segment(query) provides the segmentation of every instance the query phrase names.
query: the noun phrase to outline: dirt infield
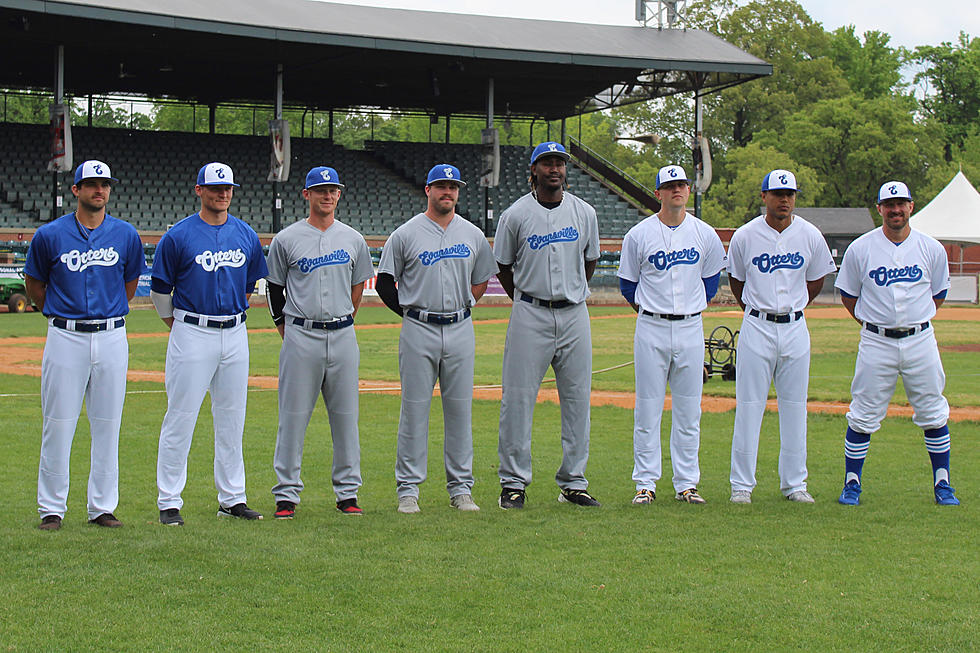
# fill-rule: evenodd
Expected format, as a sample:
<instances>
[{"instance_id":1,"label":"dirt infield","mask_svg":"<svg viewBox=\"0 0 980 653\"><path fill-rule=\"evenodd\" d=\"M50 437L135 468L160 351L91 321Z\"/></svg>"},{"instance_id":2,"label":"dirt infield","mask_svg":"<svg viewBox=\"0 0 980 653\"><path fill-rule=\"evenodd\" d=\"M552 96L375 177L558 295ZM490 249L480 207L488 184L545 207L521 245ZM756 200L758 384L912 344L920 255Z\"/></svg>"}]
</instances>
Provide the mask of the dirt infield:
<instances>
[{"instance_id":1,"label":"dirt infield","mask_svg":"<svg viewBox=\"0 0 980 653\"><path fill-rule=\"evenodd\" d=\"M0 339L0 373L40 377L41 348L20 346L44 344L45 337ZM635 403L635 394L626 392L594 391L590 394L592 406L613 406L632 409ZM937 315L938 320L977 320L980 314L976 308L942 307ZM400 394L398 382L362 380L360 384L361 392L372 393ZM807 319L845 319L849 317L844 307L815 307L807 310ZM706 412L725 412L735 409L734 398L703 396L702 409ZM844 414L848 407L846 403L808 401L808 412ZM980 421L980 406L950 407L952 421ZM128 372L128 380L163 383L165 377L161 371L132 370ZM249 376L249 387L272 389L278 388L278 378L274 376ZM500 386L479 387L474 388L474 399L501 400ZM546 382L538 394L538 402L558 402L557 390ZM912 410L910 406L890 405L888 415L911 417ZM357 330L398 329L400 324L356 325ZM167 332L145 334L128 334L131 339L166 338ZM633 316L632 312L613 315L593 316L592 320L613 319ZM712 316L742 316L741 311L711 312ZM479 320L483 324L506 323L506 319ZM767 410L776 411L776 400L769 400ZM272 333L276 329L254 329L255 333ZM980 346L969 345L969 351L980 351ZM666 408L670 408L671 399L667 397Z\"/></svg>"}]
</instances>

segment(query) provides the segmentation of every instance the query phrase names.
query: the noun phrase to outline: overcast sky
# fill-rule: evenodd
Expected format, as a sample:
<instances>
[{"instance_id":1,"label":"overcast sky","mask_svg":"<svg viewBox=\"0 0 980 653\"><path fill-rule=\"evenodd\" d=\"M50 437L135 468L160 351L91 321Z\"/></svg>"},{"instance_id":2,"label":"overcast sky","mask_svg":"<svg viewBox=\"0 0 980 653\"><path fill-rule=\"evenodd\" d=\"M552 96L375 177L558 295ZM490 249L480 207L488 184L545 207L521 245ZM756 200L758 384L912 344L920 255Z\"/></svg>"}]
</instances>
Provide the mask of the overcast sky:
<instances>
[{"instance_id":1,"label":"overcast sky","mask_svg":"<svg viewBox=\"0 0 980 653\"><path fill-rule=\"evenodd\" d=\"M829 30L852 23L860 34L867 30L878 30L892 35L891 45L911 47L956 40L960 29L972 36L980 36L980 13L975 0L937 0L931 4L918 0L799 0L807 12ZM634 0L559 0L550 3L532 2L525 0L455 0L451 2L432 0L330 0L347 4L440 11L449 10L456 13L547 19L591 23L634 25Z\"/></svg>"}]
</instances>

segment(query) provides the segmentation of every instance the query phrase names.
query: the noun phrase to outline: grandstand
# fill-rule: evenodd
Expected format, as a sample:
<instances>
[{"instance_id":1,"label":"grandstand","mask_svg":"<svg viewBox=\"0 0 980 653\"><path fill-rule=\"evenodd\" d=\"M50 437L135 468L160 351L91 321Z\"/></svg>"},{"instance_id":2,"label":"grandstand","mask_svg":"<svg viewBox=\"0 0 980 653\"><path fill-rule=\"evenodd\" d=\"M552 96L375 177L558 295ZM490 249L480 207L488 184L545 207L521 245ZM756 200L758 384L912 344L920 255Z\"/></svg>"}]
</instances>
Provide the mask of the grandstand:
<instances>
[{"instance_id":1,"label":"grandstand","mask_svg":"<svg viewBox=\"0 0 980 653\"><path fill-rule=\"evenodd\" d=\"M79 127L71 128L75 162L93 158L106 161L121 181L113 190L110 212L133 223L141 232L165 231L172 223L200 208L192 189L197 169L207 161L220 160L232 166L240 185L231 210L262 234L272 231L272 198L268 176L270 147L268 137ZM450 162L458 166L469 185L461 195L459 213L482 227L484 191L477 183L481 165L481 145L368 141L363 151L349 150L324 139L291 138L291 180L283 184L283 226L306 216L307 209L299 191L306 171L315 165L331 165L339 171L346 188L337 216L366 235L384 236L426 206L422 189L428 169L437 163ZM0 123L0 140L6 144L0 163L0 228L35 228L51 214L51 173L44 171L50 136L47 125ZM644 214L584 170L572 164L568 172L569 189L596 207L602 238L621 238ZM501 146L500 186L490 193L497 214L527 191L528 147ZM74 206L70 175L63 175L64 212Z\"/></svg>"}]
</instances>

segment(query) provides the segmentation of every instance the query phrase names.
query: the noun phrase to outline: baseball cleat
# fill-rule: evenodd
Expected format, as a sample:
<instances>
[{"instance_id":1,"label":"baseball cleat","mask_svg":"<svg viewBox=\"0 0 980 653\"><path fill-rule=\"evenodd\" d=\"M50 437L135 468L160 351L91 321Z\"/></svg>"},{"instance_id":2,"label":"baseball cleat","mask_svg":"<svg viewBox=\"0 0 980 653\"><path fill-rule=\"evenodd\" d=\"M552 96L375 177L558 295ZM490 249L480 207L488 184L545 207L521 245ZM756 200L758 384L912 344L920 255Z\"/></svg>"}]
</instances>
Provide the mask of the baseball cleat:
<instances>
[{"instance_id":1,"label":"baseball cleat","mask_svg":"<svg viewBox=\"0 0 980 653\"><path fill-rule=\"evenodd\" d=\"M500 495L498 502L499 507L504 510L515 509L523 509L525 504L525 490L512 488L503 488Z\"/></svg>"},{"instance_id":2,"label":"baseball cleat","mask_svg":"<svg viewBox=\"0 0 980 653\"><path fill-rule=\"evenodd\" d=\"M275 519L281 519L285 520L294 518L295 514L295 503L288 501L277 501L274 516Z\"/></svg>"},{"instance_id":3,"label":"baseball cleat","mask_svg":"<svg viewBox=\"0 0 980 653\"><path fill-rule=\"evenodd\" d=\"M631 502L634 505L645 505L652 504L656 497L655 492L647 489L642 489L637 491Z\"/></svg>"},{"instance_id":4,"label":"baseball cleat","mask_svg":"<svg viewBox=\"0 0 980 653\"><path fill-rule=\"evenodd\" d=\"M558 503L569 503L586 507L599 507L602 505L586 491L581 489L561 489L558 499Z\"/></svg>"},{"instance_id":5,"label":"baseball cleat","mask_svg":"<svg viewBox=\"0 0 980 653\"><path fill-rule=\"evenodd\" d=\"M705 504L706 500L701 496L696 488L690 488L676 494L675 499L679 501L695 504Z\"/></svg>"},{"instance_id":6,"label":"baseball cleat","mask_svg":"<svg viewBox=\"0 0 980 653\"><path fill-rule=\"evenodd\" d=\"M411 496L406 496L402 497L399 497L398 502L397 512L404 514L412 514L419 513L420 509L417 497Z\"/></svg>"},{"instance_id":7,"label":"baseball cleat","mask_svg":"<svg viewBox=\"0 0 980 653\"><path fill-rule=\"evenodd\" d=\"M60 530L62 523L62 519L60 516L51 514L43 517L38 527L41 530L49 531Z\"/></svg>"},{"instance_id":8,"label":"baseball cleat","mask_svg":"<svg viewBox=\"0 0 980 653\"><path fill-rule=\"evenodd\" d=\"M337 501L336 506L341 513L348 515L363 515L363 510L358 506L356 497L343 500Z\"/></svg>"},{"instance_id":9,"label":"baseball cleat","mask_svg":"<svg viewBox=\"0 0 980 653\"><path fill-rule=\"evenodd\" d=\"M751 504L751 491L747 490L732 490L730 500L731 503L740 504Z\"/></svg>"},{"instance_id":10,"label":"baseball cleat","mask_svg":"<svg viewBox=\"0 0 980 653\"><path fill-rule=\"evenodd\" d=\"M216 516L223 517L233 517L248 520L262 520L263 516L256 511L251 509L244 503L240 503L228 508L220 506Z\"/></svg>"},{"instance_id":11,"label":"baseball cleat","mask_svg":"<svg viewBox=\"0 0 980 653\"><path fill-rule=\"evenodd\" d=\"M451 498L450 503L452 507L465 512L475 512L480 510L479 506L474 501L471 494L460 494Z\"/></svg>"},{"instance_id":12,"label":"baseball cleat","mask_svg":"<svg viewBox=\"0 0 980 653\"><path fill-rule=\"evenodd\" d=\"M934 490L935 500L938 505L942 505L951 506L960 505L960 501L955 497L954 490L947 481L942 480L935 486Z\"/></svg>"},{"instance_id":13,"label":"baseball cleat","mask_svg":"<svg viewBox=\"0 0 980 653\"><path fill-rule=\"evenodd\" d=\"M799 490L794 492L793 492L786 496L787 500L793 502L809 504L815 503L813 498L806 490Z\"/></svg>"},{"instance_id":14,"label":"baseball cleat","mask_svg":"<svg viewBox=\"0 0 980 653\"><path fill-rule=\"evenodd\" d=\"M859 505L859 496L862 492L862 488L859 482L853 480L845 484L838 499L838 503L845 505L850 505L854 506Z\"/></svg>"},{"instance_id":15,"label":"baseball cleat","mask_svg":"<svg viewBox=\"0 0 980 653\"><path fill-rule=\"evenodd\" d=\"M184 521L177 508L171 508L169 509L160 510L160 523L169 526L184 526Z\"/></svg>"},{"instance_id":16,"label":"baseball cleat","mask_svg":"<svg viewBox=\"0 0 980 653\"><path fill-rule=\"evenodd\" d=\"M89 520L89 523L102 527L111 528L122 527L122 522L117 519L112 513L104 513L93 519Z\"/></svg>"}]
</instances>

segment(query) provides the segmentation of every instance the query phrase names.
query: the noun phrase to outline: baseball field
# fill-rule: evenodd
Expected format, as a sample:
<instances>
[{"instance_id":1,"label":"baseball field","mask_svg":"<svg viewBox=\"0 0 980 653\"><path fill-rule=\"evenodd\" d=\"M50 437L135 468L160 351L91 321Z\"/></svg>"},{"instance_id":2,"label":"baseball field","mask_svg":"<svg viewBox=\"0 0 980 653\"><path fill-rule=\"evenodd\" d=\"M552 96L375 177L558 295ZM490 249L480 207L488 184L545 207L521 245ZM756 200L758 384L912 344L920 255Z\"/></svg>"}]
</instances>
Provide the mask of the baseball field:
<instances>
[{"instance_id":1,"label":"baseball field","mask_svg":"<svg viewBox=\"0 0 980 653\"><path fill-rule=\"evenodd\" d=\"M632 507L632 366L595 375L589 490L605 505L593 510L558 504L553 476L560 459L558 406L545 400L536 410L533 449L536 476L524 512L497 509L497 389L478 389L474 409L476 500L484 510L468 515L451 510L443 485L441 406L433 402L429 466L418 515L397 515L393 475L398 406L397 385L397 323L385 308L365 307L358 316L362 380L369 391L361 394L362 518L338 514L330 484L330 442L325 410L318 406L306 440L303 475L306 485L295 521L271 520L278 342L264 308L254 309L249 320L253 375L245 434L248 504L266 514L264 522L219 521L212 477L213 439L208 401L202 408L190 456L183 529L162 527L157 520L155 477L157 438L166 403L162 380L166 335L154 312L136 309L129 318L131 375L120 444L120 530L86 525L85 502L89 439L83 410L72 456L72 489L64 525L59 532L38 532L35 500L41 423L39 372L46 323L40 314L0 315L0 493L7 507L0 525L0 650L634 651L639 650L976 650L980 598L977 548L980 456L980 310L941 311L935 325L947 375L947 395L952 406L952 481L963 506L943 509L933 503L929 463L920 431L911 424L899 383L893 415L871 441L860 507L846 509L835 502L842 481L844 416L858 339L858 326L832 308L808 311L813 351L810 388L809 467L814 506L791 504L778 492L776 414L767 414L760 447L759 483L750 506L727 502L734 384L715 377L706 382L701 452L703 506L682 504L672 499L668 446L656 503ZM611 368L631 361L633 320L626 307L593 308L594 369ZM478 386L499 384L507 308L476 308ZM714 310L705 317L706 331L722 324L738 329L738 314Z\"/></svg>"}]
</instances>

